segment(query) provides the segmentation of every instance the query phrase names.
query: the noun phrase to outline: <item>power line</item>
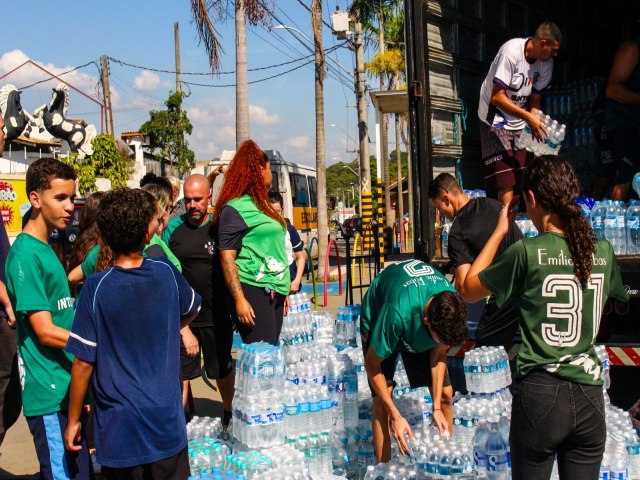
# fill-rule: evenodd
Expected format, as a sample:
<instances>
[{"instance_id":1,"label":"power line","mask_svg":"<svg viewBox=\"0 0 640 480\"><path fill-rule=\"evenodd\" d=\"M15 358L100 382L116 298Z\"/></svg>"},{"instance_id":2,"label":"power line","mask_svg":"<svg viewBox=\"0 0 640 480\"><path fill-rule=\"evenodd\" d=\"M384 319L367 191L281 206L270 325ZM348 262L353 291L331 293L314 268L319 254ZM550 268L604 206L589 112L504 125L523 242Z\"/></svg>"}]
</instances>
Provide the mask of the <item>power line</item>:
<instances>
[{"instance_id":1,"label":"power line","mask_svg":"<svg viewBox=\"0 0 640 480\"><path fill-rule=\"evenodd\" d=\"M64 72L56 74L55 76L51 76L46 79L30 84L30 85L18 87L19 90L25 90L34 86L44 83L53 79L57 76L57 77L62 76L80 69L88 66L92 64L98 67L96 61L91 61L83 65L78 66Z\"/></svg>"},{"instance_id":2,"label":"power line","mask_svg":"<svg viewBox=\"0 0 640 480\"><path fill-rule=\"evenodd\" d=\"M313 63L313 60L312 60L304 64L299 65L288 70L265 78L251 81L247 82L249 84L253 84L262 82L285 75L296 70ZM215 88L235 87L236 85L235 83L231 84L213 85L215 84L204 84L192 82L184 81L183 79L182 83L192 86L210 87Z\"/></svg>"},{"instance_id":3,"label":"power line","mask_svg":"<svg viewBox=\"0 0 640 480\"><path fill-rule=\"evenodd\" d=\"M153 72L171 74L176 74L176 71L143 66L129 63L109 56L109 60L124 66L151 71ZM312 56L310 55L277 64L267 66L248 69L248 71L260 71L287 65L307 59L308 59ZM210 72L206 73L200 72L180 72L181 75L204 76L212 76ZM225 75L236 74L235 70L232 71L218 72L217 75Z\"/></svg>"}]
</instances>

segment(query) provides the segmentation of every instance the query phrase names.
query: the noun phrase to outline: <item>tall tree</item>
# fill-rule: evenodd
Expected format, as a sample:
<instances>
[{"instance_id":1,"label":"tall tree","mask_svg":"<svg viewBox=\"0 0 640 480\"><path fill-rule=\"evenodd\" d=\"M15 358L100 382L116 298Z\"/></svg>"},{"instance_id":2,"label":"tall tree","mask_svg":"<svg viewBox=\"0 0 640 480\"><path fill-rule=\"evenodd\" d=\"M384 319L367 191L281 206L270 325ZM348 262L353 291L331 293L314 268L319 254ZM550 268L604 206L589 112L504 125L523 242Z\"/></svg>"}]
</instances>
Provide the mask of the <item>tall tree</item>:
<instances>
[{"instance_id":1,"label":"tall tree","mask_svg":"<svg viewBox=\"0 0 640 480\"><path fill-rule=\"evenodd\" d=\"M248 89L246 31L246 21L251 25L270 24L269 12L273 0L236 0L234 6L234 14L236 37L236 148L245 140L250 139L250 127ZM209 57L209 62L212 73L218 72L220 65L220 54L223 50L213 23L211 19L220 20L227 17L227 0L191 0L191 7L201 43L203 43Z\"/></svg>"},{"instance_id":2,"label":"tall tree","mask_svg":"<svg viewBox=\"0 0 640 480\"><path fill-rule=\"evenodd\" d=\"M324 53L322 45L322 0L312 0L311 9L311 23L314 37L315 61L315 101L316 123L316 168L318 200L317 204L318 218L318 249L319 253L318 274L323 273L329 266L325 264L325 257L321 254L326 251L328 240L329 232L327 208L325 142L324 97L323 87L324 77Z\"/></svg>"},{"instance_id":3,"label":"tall tree","mask_svg":"<svg viewBox=\"0 0 640 480\"><path fill-rule=\"evenodd\" d=\"M187 116L186 112L180 108L183 96L182 92L171 92L169 98L165 103L167 110L149 111L150 119L139 128L140 132L149 136L151 148L156 152L154 156L163 164L167 159L180 172L181 176L190 172L195 166L195 153L189 149L188 143L184 138L184 133L191 135L193 127Z\"/></svg>"}]
</instances>

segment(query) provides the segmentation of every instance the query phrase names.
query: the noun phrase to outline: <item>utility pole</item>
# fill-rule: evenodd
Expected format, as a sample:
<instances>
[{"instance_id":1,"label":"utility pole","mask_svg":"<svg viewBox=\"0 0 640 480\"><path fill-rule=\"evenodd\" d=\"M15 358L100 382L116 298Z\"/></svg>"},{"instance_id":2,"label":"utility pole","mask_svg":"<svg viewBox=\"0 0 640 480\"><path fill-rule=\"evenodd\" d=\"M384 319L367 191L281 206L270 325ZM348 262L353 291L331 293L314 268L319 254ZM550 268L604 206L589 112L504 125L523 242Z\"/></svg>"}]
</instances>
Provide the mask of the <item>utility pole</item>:
<instances>
[{"instance_id":1,"label":"utility pole","mask_svg":"<svg viewBox=\"0 0 640 480\"><path fill-rule=\"evenodd\" d=\"M182 94L181 83L181 63L180 54L179 31L179 23L174 21L174 37L175 59L176 81L176 92ZM181 119L182 113L182 98L178 107L178 112ZM171 164L171 175L174 175L174 165L175 159L172 159ZM178 139L182 147L183 142L183 138Z\"/></svg>"},{"instance_id":2,"label":"utility pole","mask_svg":"<svg viewBox=\"0 0 640 480\"><path fill-rule=\"evenodd\" d=\"M360 207L363 220L363 224L368 224L372 217L371 175L369 154L368 147L368 123L366 91L366 80L364 62L364 52L362 24L356 19L354 28L356 64L356 90L358 117L359 149L359 154L360 188L362 199L362 203Z\"/></svg>"},{"instance_id":3,"label":"utility pole","mask_svg":"<svg viewBox=\"0 0 640 480\"><path fill-rule=\"evenodd\" d=\"M108 58L106 54L101 56L102 70L101 75L105 109L106 124L107 134L113 136L114 136L113 120L112 115L111 101L110 92L109 81Z\"/></svg>"},{"instance_id":4,"label":"utility pole","mask_svg":"<svg viewBox=\"0 0 640 480\"><path fill-rule=\"evenodd\" d=\"M182 92L181 85L181 66L180 53L179 30L179 23L174 21L174 32L175 54L175 59L176 81L176 92ZM181 104L180 107L181 110Z\"/></svg>"}]
</instances>

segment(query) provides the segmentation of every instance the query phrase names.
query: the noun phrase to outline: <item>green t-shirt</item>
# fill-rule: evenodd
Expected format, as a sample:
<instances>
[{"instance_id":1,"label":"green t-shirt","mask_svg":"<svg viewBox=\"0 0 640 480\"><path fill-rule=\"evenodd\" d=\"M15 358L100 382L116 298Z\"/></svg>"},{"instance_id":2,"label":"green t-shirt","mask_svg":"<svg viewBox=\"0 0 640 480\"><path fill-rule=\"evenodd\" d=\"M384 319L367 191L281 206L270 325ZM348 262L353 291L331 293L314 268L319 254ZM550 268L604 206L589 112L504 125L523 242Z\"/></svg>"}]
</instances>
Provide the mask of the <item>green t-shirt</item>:
<instances>
[{"instance_id":1,"label":"green t-shirt","mask_svg":"<svg viewBox=\"0 0 640 480\"><path fill-rule=\"evenodd\" d=\"M98 244L91 248L81 264L81 268L85 279L94 274L100 249ZM143 256L145 256L146 249L153 245L158 245L163 251L165 255L176 267L180 271L182 271L180 262L163 241L158 236L154 234L149 243L145 247L145 251L143 251Z\"/></svg>"},{"instance_id":2,"label":"green t-shirt","mask_svg":"<svg viewBox=\"0 0 640 480\"><path fill-rule=\"evenodd\" d=\"M438 293L455 290L446 278L429 265L416 259L387 266L381 273L374 278L362 302L361 325L369 331L370 344L379 358L388 358L394 351L417 352L425 352L438 344L431 336L423 321L425 307L429 299Z\"/></svg>"},{"instance_id":3,"label":"green t-shirt","mask_svg":"<svg viewBox=\"0 0 640 480\"><path fill-rule=\"evenodd\" d=\"M246 228L242 241L242 248L237 252L236 263L240 281L254 286L269 288L283 295L288 295L290 290L290 277L285 245L285 237L286 229L279 223L262 212L254 203L250 195L245 195L231 200L226 204L236 210L246 224Z\"/></svg>"},{"instance_id":4,"label":"green t-shirt","mask_svg":"<svg viewBox=\"0 0 640 480\"><path fill-rule=\"evenodd\" d=\"M156 245L162 249L162 251L167 258L178 270L178 271L182 272L181 264L179 260L173 253L162 239L155 233L147 245L143 253L143 256L147 257L147 250L151 247Z\"/></svg>"},{"instance_id":5,"label":"green t-shirt","mask_svg":"<svg viewBox=\"0 0 640 480\"><path fill-rule=\"evenodd\" d=\"M45 346L41 344L27 317L27 312L42 311L49 311L54 325L70 331L74 317L73 305L64 268L51 247L47 244L26 233L21 233L16 239L8 254L6 262L6 283L9 296L16 316L18 344L19 370L22 387L22 398L25 417L50 414L68 408L68 394L73 356L61 349Z\"/></svg>"},{"instance_id":6,"label":"green t-shirt","mask_svg":"<svg viewBox=\"0 0 640 480\"><path fill-rule=\"evenodd\" d=\"M95 246L90 249L85 258L81 264L81 269L85 278L85 279L92 275L95 271L96 266L100 248L98 243Z\"/></svg>"},{"instance_id":7,"label":"green t-shirt","mask_svg":"<svg viewBox=\"0 0 640 480\"><path fill-rule=\"evenodd\" d=\"M542 369L557 376L581 384L601 385L601 364L593 347L599 328L603 308L608 296L625 301L630 299L623 286L618 265L611 246L606 240L599 240L594 256L591 277L583 288L574 274L570 251L563 235L548 232L537 237L524 239L513 244L489 267L479 274L482 284L495 294L499 307L509 298L514 298L519 307L522 344L518 354L517 367L519 377L537 369Z\"/></svg>"}]
</instances>

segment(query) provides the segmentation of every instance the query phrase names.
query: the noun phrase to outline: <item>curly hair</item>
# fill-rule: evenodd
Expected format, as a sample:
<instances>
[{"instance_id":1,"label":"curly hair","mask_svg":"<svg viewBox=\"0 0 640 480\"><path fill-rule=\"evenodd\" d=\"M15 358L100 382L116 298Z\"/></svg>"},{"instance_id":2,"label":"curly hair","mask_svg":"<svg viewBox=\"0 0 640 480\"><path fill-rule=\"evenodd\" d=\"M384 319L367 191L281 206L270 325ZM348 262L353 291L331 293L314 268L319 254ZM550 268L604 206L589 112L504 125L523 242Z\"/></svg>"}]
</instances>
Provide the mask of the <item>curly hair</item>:
<instances>
[{"instance_id":1,"label":"curly hair","mask_svg":"<svg viewBox=\"0 0 640 480\"><path fill-rule=\"evenodd\" d=\"M96 221L100 203L104 195L104 192L94 192L85 199L84 206L82 210L78 227L78 233L74 244L73 251L70 257L68 269L71 271L86 259L87 254L99 241L99 230Z\"/></svg>"},{"instance_id":2,"label":"curly hair","mask_svg":"<svg viewBox=\"0 0 640 480\"><path fill-rule=\"evenodd\" d=\"M157 203L152 194L141 189L120 188L115 190L108 192L102 202L97 221L103 237L108 244L115 253L124 254L142 252L145 244L145 239L149 225L153 217L157 212Z\"/></svg>"},{"instance_id":3,"label":"curly hair","mask_svg":"<svg viewBox=\"0 0 640 480\"><path fill-rule=\"evenodd\" d=\"M574 169L566 159L550 156L538 157L526 167L523 177L523 192L533 191L537 201L543 209L558 215L565 225L566 240L572 257L574 272L581 284L585 285L591 275L592 257L596 250L597 239L593 230L589 223L583 216L579 205L574 202L580 194L581 188Z\"/></svg>"},{"instance_id":4,"label":"curly hair","mask_svg":"<svg viewBox=\"0 0 640 480\"><path fill-rule=\"evenodd\" d=\"M466 304L458 293L450 291L444 291L433 296L427 310L427 315L430 327L444 345L456 346L461 344L468 339L467 316L467 309Z\"/></svg>"},{"instance_id":5,"label":"curly hair","mask_svg":"<svg viewBox=\"0 0 640 480\"><path fill-rule=\"evenodd\" d=\"M55 179L70 180L76 180L77 176L72 167L56 159L47 157L39 159L34 162L28 167L26 175L26 192L28 196L32 191L41 192L50 188L51 181Z\"/></svg>"},{"instance_id":6,"label":"curly hair","mask_svg":"<svg viewBox=\"0 0 640 480\"><path fill-rule=\"evenodd\" d=\"M225 180L215 205L214 212L214 223L218 223L222 208L228 201L246 194L250 195L257 207L266 215L272 218L285 227L284 220L272 207L269 202L268 189L264 184L262 170L269 161L265 152L261 150L253 140L247 140L239 148L225 173Z\"/></svg>"}]
</instances>

